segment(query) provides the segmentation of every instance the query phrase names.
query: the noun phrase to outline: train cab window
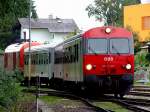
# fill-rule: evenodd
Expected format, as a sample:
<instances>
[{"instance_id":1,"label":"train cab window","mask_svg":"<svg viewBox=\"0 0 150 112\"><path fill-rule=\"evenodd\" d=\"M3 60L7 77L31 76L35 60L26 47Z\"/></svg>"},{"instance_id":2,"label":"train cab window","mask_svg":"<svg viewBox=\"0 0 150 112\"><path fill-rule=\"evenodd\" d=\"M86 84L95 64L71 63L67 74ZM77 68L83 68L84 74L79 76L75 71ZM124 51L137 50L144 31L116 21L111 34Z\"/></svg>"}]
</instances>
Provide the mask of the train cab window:
<instances>
[{"instance_id":1,"label":"train cab window","mask_svg":"<svg viewBox=\"0 0 150 112\"><path fill-rule=\"evenodd\" d=\"M107 46L108 42L107 44L107 39L88 39L87 44L87 53L94 54L98 54L105 53L109 52L107 50Z\"/></svg>"},{"instance_id":2,"label":"train cab window","mask_svg":"<svg viewBox=\"0 0 150 112\"><path fill-rule=\"evenodd\" d=\"M129 39L125 39L121 38L123 39L113 38L115 39L110 39L110 53L114 53L112 54L118 53L116 54L121 53L129 53L130 50Z\"/></svg>"}]
</instances>

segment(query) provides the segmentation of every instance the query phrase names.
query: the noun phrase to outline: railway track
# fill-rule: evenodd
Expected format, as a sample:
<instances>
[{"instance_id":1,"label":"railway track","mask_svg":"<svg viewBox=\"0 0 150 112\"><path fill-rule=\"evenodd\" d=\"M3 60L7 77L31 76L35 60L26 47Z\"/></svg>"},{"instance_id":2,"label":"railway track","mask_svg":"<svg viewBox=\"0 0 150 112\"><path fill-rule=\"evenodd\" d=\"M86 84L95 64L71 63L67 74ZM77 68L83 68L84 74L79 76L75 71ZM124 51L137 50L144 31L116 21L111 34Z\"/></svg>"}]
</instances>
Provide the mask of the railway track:
<instances>
[{"instance_id":1,"label":"railway track","mask_svg":"<svg viewBox=\"0 0 150 112\"><path fill-rule=\"evenodd\" d=\"M127 108L136 112L150 112L150 109L148 105L150 104L148 103L144 103L146 102L141 103L140 101L140 103L136 101L132 101L125 99L123 100L119 99L115 99L117 100L113 100L113 101L118 103L126 107ZM146 105L148 106L145 106Z\"/></svg>"},{"instance_id":2,"label":"railway track","mask_svg":"<svg viewBox=\"0 0 150 112\"><path fill-rule=\"evenodd\" d=\"M130 92L129 91L129 95L133 95L140 96L150 97L150 87L148 86L141 85L139 86L134 86Z\"/></svg>"},{"instance_id":3,"label":"railway track","mask_svg":"<svg viewBox=\"0 0 150 112\"><path fill-rule=\"evenodd\" d=\"M150 92L137 91L130 91L129 95L133 95L140 96L150 97Z\"/></svg>"},{"instance_id":4,"label":"railway track","mask_svg":"<svg viewBox=\"0 0 150 112\"><path fill-rule=\"evenodd\" d=\"M124 107L135 112L150 112L150 100L140 99L135 99L127 98L121 99L117 99L111 96L104 96L104 99L102 97L101 100L105 100L106 102L106 100L109 101L116 103L123 106Z\"/></svg>"},{"instance_id":5,"label":"railway track","mask_svg":"<svg viewBox=\"0 0 150 112\"><path fill-rule=\"evenodd\" d=\"M104 109L100 107L96 106L88 99L78 96L68 92L55 90L38 90L40 91L34 90L23 90L26 92L30 92L36 94L38 93L40 95L46 94L52 96L56 96L65 97L73 99L82 101L86 106L90 107L93 111L100 112L112 112L114 111Z\"/></svg>"},{"instance_id":6,"label":"railway track","mask_svg":"<svg viewBox=\"0 0 150 112\"><path fill-rule=\"evenodd\" d=\"M42 94L46 94L52 96L58 96L65 97L78 100L82 101L83 103L89 107L91 107L94 111L99 112L112 112L111 110L107 110L96 106L95 107L94 102L99 101L108 101L116 103L123 106L123 107L135 112L150 112L150 100L140 99L129 99L131 98L117 99L116 98L109 96L105 96L105 95L100 97L96 96L97 97L92 97L84 96L83 98L83 95L79 96L81 95L76 95L73 93L63 91L51 90L39 90L38 93ZM31 92L36 94L37 92L36 90L28 90L28 92Z\"/></svg>"}]
</instances>

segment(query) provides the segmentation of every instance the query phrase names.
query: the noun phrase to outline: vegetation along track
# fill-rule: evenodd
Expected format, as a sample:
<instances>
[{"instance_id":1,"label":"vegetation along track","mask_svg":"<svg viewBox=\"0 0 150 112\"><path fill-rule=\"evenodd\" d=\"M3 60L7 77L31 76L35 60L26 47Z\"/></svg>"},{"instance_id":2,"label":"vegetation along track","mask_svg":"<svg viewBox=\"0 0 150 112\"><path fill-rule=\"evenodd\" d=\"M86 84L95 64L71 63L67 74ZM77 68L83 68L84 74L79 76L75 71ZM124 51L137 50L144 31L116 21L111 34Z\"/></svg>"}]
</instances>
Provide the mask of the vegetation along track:
<instances>
[{"instance_id":1,"label":"vegetation along track","mask_svg":"<svg viewBox=\"0 0 150 112\"><path fill-rule=\"evenodd\" d=\"M129 98L117 99L113 97L109 96L105 96L104 99L105 100L117 103L117 104L121 105L130 110L137 112L150 112L150 100L140 99L133 99ZM104 98L100 99L103 100L103 99Z\"/></svg>"},{"instance_id":2,"label":"vegetation along track","mask_svg":"<svg viewBox=\"0 0 150 112\"><path fill-rule=\"evenodd\" d=\"M52 89L48 90L37 90L39 91L32 89L33 90L29 89L31 90L25 89L22 91L29 92L36 94L38 93L40 95L41 94L45 94L55 96L65 97L73 99L82 101L85 105L91 108L93 108L91 109L97 112L112 112L114 111L104 109L94 105L89 99L81 97L77 95L75 95L69 92L60 91L56 90L50 90Z\"/></svg>"}]
</instances>

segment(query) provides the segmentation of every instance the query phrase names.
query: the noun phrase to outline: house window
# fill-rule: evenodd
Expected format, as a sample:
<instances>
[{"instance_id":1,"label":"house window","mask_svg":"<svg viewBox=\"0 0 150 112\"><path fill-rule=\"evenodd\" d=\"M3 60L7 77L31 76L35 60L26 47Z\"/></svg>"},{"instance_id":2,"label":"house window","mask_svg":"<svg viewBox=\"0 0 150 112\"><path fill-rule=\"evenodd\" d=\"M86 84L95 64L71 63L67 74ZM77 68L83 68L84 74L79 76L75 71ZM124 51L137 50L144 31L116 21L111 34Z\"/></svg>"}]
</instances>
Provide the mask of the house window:
<instances>
[{"instance_id":1,"label":"house window","mask_svg":"<svg viewBox=\"0 0 150 112\"><path fill-rule=\"evenodd\" d=\"M25 41L26 39L26 32L23 32L23 35Z\"/></svg>"},{"instance_id":2,"label":"house window","mask_svg":"<svg viewBox=\"0 0 150 112\"><path fill-rule=\"evenodd\" d=\"M150 30L150 16L144 16L146 17L142 17L142 29L145 30Z\"/></svg>"}]
</instances>

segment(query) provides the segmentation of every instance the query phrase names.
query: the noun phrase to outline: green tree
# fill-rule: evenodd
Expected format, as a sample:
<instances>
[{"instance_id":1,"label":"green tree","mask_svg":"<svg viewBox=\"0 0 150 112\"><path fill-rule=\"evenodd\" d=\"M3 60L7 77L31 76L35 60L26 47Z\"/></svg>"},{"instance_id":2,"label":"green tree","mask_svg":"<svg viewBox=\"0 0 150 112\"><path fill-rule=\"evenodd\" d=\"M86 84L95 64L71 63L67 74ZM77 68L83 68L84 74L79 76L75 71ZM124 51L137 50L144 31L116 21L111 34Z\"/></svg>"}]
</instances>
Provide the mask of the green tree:
<instances>
[{"instance_id":1,"label":"green tree","mask_svg":"<svg viewBox=\"0 0 150 112\"><path fill-rule=\"evenodd\" d=\"M18 20L18 18L29 17L28 14L29 16L29 6L30 0L0 0L0 48L4 49L7 45L11 43L11 41L15 39L19 34L19 31L16 31L14 27L16 24ZM32 17L34 18L38 17L37 16L35 9L34 3L35 2L31 1L31 5Z\"/></svg>"},{"instance_id":2,"label":"green tree","mask_svg":"<svg viewBox=\"0 0 150 112\"><path fill-rule=\"evenodd\" d=\"M133 31L133 29L129 26L125 27L130 31L132 32L134 39L134 53L137 54L140 50L141 52L141 48L139 47L143 47L142 46L141 42L139 42L139 36L138 32Z\"/></svg>"},{"instance_id":3,"label":"green tree","mask_svg":"<svg viewBox=\"0 0 150 112\"><path fill-rule=\"evenodd\" d=\"M74 32L70 32L66 37L63 38L66 40L80 33L79 29L75 29Z\"/></svg>"},{"instance_id":4,"label":"green tree","mask_svg":"<svg viewBox=\"0 0 150 112\"><path fill-rule=\"evenodd\" d=\"M94 16L95 16L96 19L104 19L105 21L105 25L110 25L123 26L123 6L134 4L140 3L139 2L139 0L94 0L94 5L92 4L88 5L86 9L87 12L88 10L88 15L89 17Z\"/></svg>"}]
</instances>

